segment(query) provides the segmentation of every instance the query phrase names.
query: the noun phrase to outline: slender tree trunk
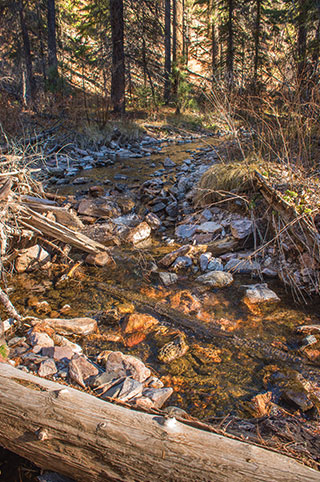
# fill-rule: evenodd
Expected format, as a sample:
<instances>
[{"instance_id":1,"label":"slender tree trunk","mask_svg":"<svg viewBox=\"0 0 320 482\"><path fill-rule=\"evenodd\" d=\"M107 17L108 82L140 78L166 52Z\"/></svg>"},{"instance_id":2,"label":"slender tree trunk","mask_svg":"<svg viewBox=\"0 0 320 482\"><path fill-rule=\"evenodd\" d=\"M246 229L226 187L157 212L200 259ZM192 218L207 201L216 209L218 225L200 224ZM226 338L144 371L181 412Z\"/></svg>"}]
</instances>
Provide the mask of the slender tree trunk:
<instances>
[{"instance_id":1,"label":"slender tree trunk","mask_svg":"<svg viewBox=\"0 0 320 482\"><path fill-rule=\"evenodd\" d=\"M261 8L262 0L256 0L256 19L255 23L254 40L254 69L253 82L254 92L256 93L257 90L258 78L259 56L260 52L260 40L261 18Z\"/></svg>"},{"instance_id":2,"label":"slender tree trunk","mask_svg":"<svg viewBox=\"0 0 320 482\"><path fill-rule=\"evenodd\" d=\"M57 48L56 43L56 21L55 4L55 0L47 0L47 17L48 39L48 77L50 85L54 87L56 85L58 74Z\"/></svg>"},{"instance_id":3,"label":"slender tree trunk","mask_svg":"<svg viewBox=\"0 0 320 482\"><path fill-rule=\"evenodd\" d=\"M38 3L37 5L37 19L39 36L40 52L41 66L44 85L46 85L47 81L46 68L46 64L44 52L43 32L43 28L41 16L41 12Z\"/></svg>"},{"instance_id":4,"label":"slender tree trunk","mask_svg":"<svg viewBox=\"0 0 320 482\"><path fill-rule=\"evenodd\" d=\"M306 15L306 8L304 4L306 0L299 0L298 3L299 12L298 15L298 32L297 45L298 63L297 67L298 73L298 79L302 83L306 68L306 48L307 38Z\"/></svg>"},{"instance_id":5,"label":"slender tree trunk","mask_svg":"<svg viewBox=\"0 0 320 482\"><path fill-rule=\"evenodd\" d=\"M171 88L171 83L170 79L171 71L171 0L165 0L165 76L164 97L165 103L168 104L170 100Z\"/></svg>"},{"instance_id":6,"label":"slender tree trunk","mask_svg":"<svg viewBox=\"0 0 320 482\"><path fill-rule=\"evenodd\" d=\"M209 34L211 38L211 58L212 80L212 88L214 88L215 80L216 82L217 61L218 45L217 43L216 26L215 11L214 0L210 0L209 5L208 13L209 15L209 27L210 31Z\"/></svg>"},{"instance_id":7,"label":"slender tree trunk","mask_svg":"<svg viewBox=\"0 0 320 482\"><path fill-rule=\"evenodd\" d=\"M124 45L124 29L123 6L123 0L110 0L110 15L112 39L112 71L111 94L111 100L114 112L123 114L125 111L125 68Z\"/></svg>"},{"instance_id":8,"label":"slender tree trunk","mask_svg":"<svg viewBox=\"0 0 320 482\"><path fill-rule=\"evenodd\" d=\"M226 61L227 73L226 71L227 77L227 85L230 91L232 89L234 80L234 41L233 22L234 0L228 0L228 18L227 29L228 33L227 48L227 56Z\"/></svg>"},{"instance_id":9,"label":"slender tree trunk","mask_svg":"<svg viewBox=\"0 0 320 482\"><path fill-rule=\"evenodd\" d=\"M29 34L27 26L25 20L24 9L24 5L22 0L18 3L19 14L19 18L22 38L24 55L25 73L24 78L25 76L24 101L27 106L33 101L35 92L35 82L33 74L31 52Z\"/></svg>"}]
</instances>

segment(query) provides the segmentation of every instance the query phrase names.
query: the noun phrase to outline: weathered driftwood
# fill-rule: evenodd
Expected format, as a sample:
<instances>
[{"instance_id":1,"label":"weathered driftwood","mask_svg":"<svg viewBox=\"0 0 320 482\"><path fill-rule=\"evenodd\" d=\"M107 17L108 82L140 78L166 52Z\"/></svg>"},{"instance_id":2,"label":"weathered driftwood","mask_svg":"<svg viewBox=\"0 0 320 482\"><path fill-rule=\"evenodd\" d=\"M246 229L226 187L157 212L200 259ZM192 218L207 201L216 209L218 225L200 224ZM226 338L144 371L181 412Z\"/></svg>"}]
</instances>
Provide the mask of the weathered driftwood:
<instances>
[{"instance_id":1,"label":"weathered driftwood","mask_svg":"<svg viewBox=\"0 0 320 482\"><path fill-rule=\"evenodd\" d=\"M19 216L19 222L30 229L34 228L37 232L41 232L43 235L47 235L54 239L62 241L74 247L89 253L95 254L101 252L109 252L109 249L105 246L93 240L81 233L79 233L59 223L49 219L39 213L34 211L28 207L17 204L16 209Z\"/></svg>"},{"instance_id":2,"label":"weathered driftwood","mask_svg":"<svg viewBox=\"0 0 320 482\"><path fill-rule=\"evenodd\" d=\"M5 364L0 364L0 429L1 445L31 460L41 467L59 472L82 482L123 481L216 481L275 481L320 481L320 473L283 455L220 435L196 429L174 419L138 412L106 402L85 393L28 374Z\"/></svg>"},{"instance_id":3,"label":"weathered driftwood","mask_svg":"<svg viewBox=\"0 0 320 482\"><path fill-rule=\"evenodd\" d=\"M41 213L51 213L54 215L57 222L63 225L76 230L79 230L83 228L83 224L77 215L64 207L60 207L53 201L45 199L42 199L30 196L23 196L22 200L24 205L26 205L34 211Z\"/></svg>"},{"instance_id":4,"label":"weathered driftwood","mask_svg":"<svg viewBox=\"0 0 320 482\"><path fill-rule=\"evenodd\" d=\"M256 178L258 179L261 193L268 203L270 205L277 211L298 245L307 250L318 263L320 263L320 237L319 233L308 216L304 216L298 213L293 205L287 202L279 192L268 183L266 178L256 171Z\"/></svg>"}]
</instances>

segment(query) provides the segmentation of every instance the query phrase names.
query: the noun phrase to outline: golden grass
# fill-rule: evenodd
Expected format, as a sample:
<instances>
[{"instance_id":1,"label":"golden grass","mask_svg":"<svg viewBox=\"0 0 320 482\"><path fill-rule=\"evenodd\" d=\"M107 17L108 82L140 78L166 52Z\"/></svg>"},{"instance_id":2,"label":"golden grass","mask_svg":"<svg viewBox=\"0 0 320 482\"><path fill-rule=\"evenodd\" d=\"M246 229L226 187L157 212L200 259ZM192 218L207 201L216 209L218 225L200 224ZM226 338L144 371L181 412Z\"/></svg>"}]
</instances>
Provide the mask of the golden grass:
<instances>
[{"instance_id":1,"label":"golden grass","mask_svg":"<svg viewBox=\"0 0 320 482\"><path fill-rule=\"evenodd\" d=\"M261 170L262 162L257 160L255 161L247 161L227 163L218 163L214 165L205 172L198 184L195 199L195 203L198 205L204 205L212 203L234 194L239 195L255 190L255 176L254 174L256 170Z\"/></svg>"}]
</instances>

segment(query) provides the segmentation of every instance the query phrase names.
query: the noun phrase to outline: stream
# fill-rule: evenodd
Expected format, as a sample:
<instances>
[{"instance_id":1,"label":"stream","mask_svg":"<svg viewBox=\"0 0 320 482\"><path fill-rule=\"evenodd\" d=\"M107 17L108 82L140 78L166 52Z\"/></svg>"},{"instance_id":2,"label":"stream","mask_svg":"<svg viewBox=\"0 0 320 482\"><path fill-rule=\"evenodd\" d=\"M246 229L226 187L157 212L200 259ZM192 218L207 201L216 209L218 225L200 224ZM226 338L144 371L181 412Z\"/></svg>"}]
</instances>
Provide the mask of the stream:
<instances>
[{"instance_id":1,"label":"stream","mask_svg":"<svg viewBox=\"0 0 320 482\"><path fill-rule=\"evenodd\" d=\"M85 353L94 361L102 350L119 351L139 357L166 386L174 388L174 392L166 405L177 406L193 416L205 420L230 414L247 418L246 403L256 395L270 389L269 376L276 371L302 370L291 358L302 356L299 350L303 337L295 334L295 329L301 325L320 324L319 302L310 303L307 307L296 305L279 280L268 280L268 285L282 300L270 311L253 313L243 301L245 286L259 283L259 279L235 274L232 286L214 290L195 281L200 272L197 267L179 271L178 282L165 288L151 267L165 254L177 249L173 235L174 223L170 220L163 230L155 234L141 247L120 246L113 248L114 264L99 268L81 265L70 279L61 282L61 275L69 269L53 265L46 273L22 274L15 276L10 296L15 306L25 315L60 317L86 316L96 318L99 323L100 335L91 335L81 341ZM212 157L212 147L218 142L213 137L195 143L167 144L151 149L150 155L143 158L115 159L106 166L72 170L67 183L50 184L50 189L60 194L79 197L87 193L90 187L101 183L111 191L114 186L125 193L136 190L147 180L161 179L164 187L173 186L179 176L190 175L194 161L199 165L210 166L218 156ZM227 336L203 337L193 329L185 329L170 322L166 316L158 317L160 323L149 332L123 335L118 322L124 314L138 311L151 314L150 303L175 311L177 317L189 316L206 329L215 328ZM159 349L181 332L185 331L188 352L168 363L158 360ZM112 296L108 290L109 286L120 288L129 294L129 299ZM311 383L318 383L319 377L318 369L313 366L308 373ZM168 157L175 162L177 167L163 168L163 160ZM36 307L44 301L50 306L44 315ZM279 360L276 354L277 349L289 354L287 360ZM134 299L130 302L130 293L136 294L142 302L137 306ZM281 400L274 389L275 402ZM245 343L233 343L238 338ZM319 341L312 348L319 349ZM143 298L148 306L143 308Z\"/></svg>"}]
</instances>

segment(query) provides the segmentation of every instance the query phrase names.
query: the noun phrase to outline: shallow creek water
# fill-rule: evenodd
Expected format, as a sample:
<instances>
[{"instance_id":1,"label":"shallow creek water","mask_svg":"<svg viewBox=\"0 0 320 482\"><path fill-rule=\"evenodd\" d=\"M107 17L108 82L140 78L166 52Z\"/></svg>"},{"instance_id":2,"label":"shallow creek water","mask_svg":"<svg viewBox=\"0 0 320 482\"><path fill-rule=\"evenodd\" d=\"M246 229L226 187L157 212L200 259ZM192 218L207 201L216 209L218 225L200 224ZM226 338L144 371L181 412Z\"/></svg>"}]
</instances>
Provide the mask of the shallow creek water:
<instances>
[{"instance_id":1,"label":"shallow creek water","mask_svg":"<svg viewBox=\"0 0 320 482\"><path fill-rule=\"evenodd\" d=\"M68 303L71 308L66 316L89 316L98 318L101 336L91 336L83 340L84 351L93 359L103 350L117 350L135 355L143 360L166 385L174 387L174 393L167 404L179 406L192 415L205 419L216 416L224 416L230 413L244 416L243 403L267 388L263 381L269 365L297 368L290 361L282 362L254 348L237 347L231 340L213 336L211 340L204 341L190 330L186 331L189 350L184 356L169 363L161 363L157 357L159 350L181 327L168 324L168 320L160 317L160 324L144 337L122 336L117 320L127 311L144 311L130 304L130 291L146 301L176 310L178 316L191 315L206 327L214 327L243 339L261 342L267 348L280 348L295 355L299 337L294 333L298 325L320 323L319 305L314 304L307 307L295 305L292 298L278 281L268 283L282 300L275 310L266 314L253 314L242 301L244 285L253 284L260 281L237 275L232 286L219 290L205 288L194 281L196 274L180 273L179 283L169 288L161 287L156 277L147 269L152 259L156 260L174 249L157 236L148 248L140 249L122 247L116 248L114 255L115 265L104 268L97 268L81 266L69 280L62 283L58 281L67 268L36 275L24 274L16 276L11 297L13 302L24 315L36 314L29 298L36 297L38 301L48 301L51 311L50 316L63 316L61 310ZM83 171L76 176L87 176L91 178L89 185L107 177L113 181L115 173L128 175L126 182L129 186L150 179L150 175L161 166L160 162L168 155L179 164L190 156L190 151L202 148L205 144L186 144L176 146L170 145L162 151L143 160L139 159L122 160L110 167ZM122 300L108 294L107 286L124 288L129 295L129 300ZM65 194L87 189L88 185L78 186L67 185L59 190ZM176 174L167 170L164 174L164 180L170 183Z\"/></svg>"}]
</instances>

